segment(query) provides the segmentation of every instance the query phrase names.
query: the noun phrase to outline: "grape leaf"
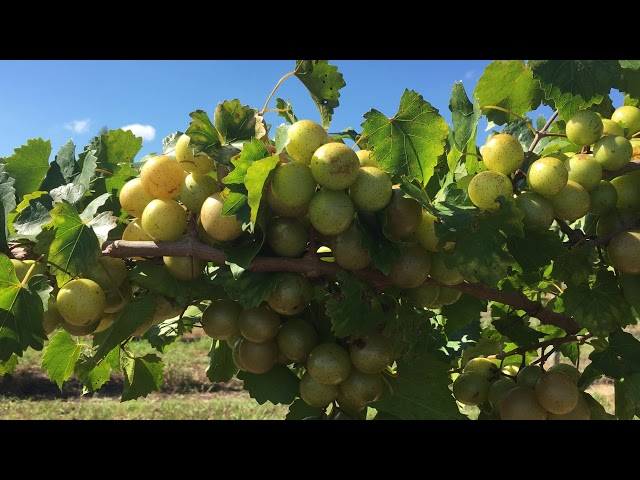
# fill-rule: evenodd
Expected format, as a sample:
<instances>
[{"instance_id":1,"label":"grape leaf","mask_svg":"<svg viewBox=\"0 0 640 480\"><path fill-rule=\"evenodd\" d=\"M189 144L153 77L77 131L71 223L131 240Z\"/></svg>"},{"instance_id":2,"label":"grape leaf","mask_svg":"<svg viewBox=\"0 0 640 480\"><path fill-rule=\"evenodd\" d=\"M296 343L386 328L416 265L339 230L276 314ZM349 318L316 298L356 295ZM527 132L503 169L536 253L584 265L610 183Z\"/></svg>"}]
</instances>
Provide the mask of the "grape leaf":
<instances>
[{"instance_id":1,"label":"grape leaf","mask_svg":"<svg viewBox=\"0 0 640 480\"><path fill-rule=\"evenodd\" d=\"M622 289L624 298L633 306L637 315L640 315L640 276L636 275L626 274L619 272L618 279L619 284Z\"/></svg>"},{"instance_id":2,"label":"grape leaf","mask_svg":"<svg viewBox=\"0 0 640 480\"><path fill-rule=\"evenodd\" d=\"M623 68L622 71L622 78L621 82L620 91L627 94L625 97L624 103L625 105L629 104L637 106L637 103L640 98L640 71ZM635 99L635 103L628 103L632 100L628 97Z\"/></svg>"},{"instance_id":3,"label":"grape leaf","mask_svg":"<svg viewBox=\"0 0 640 480\"><path fill-rule=\"evenodd\" d=\"M110 374L112 369L111 364L112 363L105 360L96 365L86 361L90 358L90 353L87 351L82 352L78 361L75 366L74 373L83 385L83 394L97 391L103 385L110 380ZM119 348L114 348L107 356L119 356ZM90 365L93 365L93 368L86 368Z\"/></svg>"},{"instance_id":4,"label":"grape leaf","mask_svg":"<svg viewBox=\"0 0 640 480\"><path fill-rule=\"evenodd\" d=\"M611 88L619 86L621 67L617 60L532 60L527 63L533 74L533 78L540 81L540 85L545 93L545 104L549 105L549 99L559 114L559 118L566 121L577 111L599 103L603 100L604 96L609 94Z\"/></svg>"},{"instance_id":5,"label":"grape leaf","mask_svg":"<svg viewBox=\"0 0 640 480\"><path fill-rule=\"evenodd\" d=\"M217 271L216 278L216 282L222 286L228 294L231 299L239 302L245 309L255 307L259 305L266 300L276 284L277 276L267 272L255 272L247 271L236 280L228 269Z\"/></svg>"},{"instance_id":6,"label":"grape leaf","mask_svg":"<svg viewBox=\"0 0 640 480\"><path fill-rule=\"evenodd\" d=\"M613 378L621 378L629 374L640 372L640 342L632 334L616 330L615 334L609 335L609 347L602 351L593 351L589 357L591 364L589 365L606 375Z\"/></svg>"},{"instance_id":7,"label":"grape leaf","mask_svg":"<svg viewBox=\"0 0 640 480\"><path fill-rule=\"evenodd\" d=\"M526 320L514 314L508 314L505 312L500 312L499 318L492 319L492 325L499 333L518 345L525 348L531 348L538 344L541 338L546 335L529 327Z\"/></svg>"},{"instance_id":8,"label":"grape leaf","mask_svg":"<svg viewBox=\"0 0 640 480\"><path fill-rule=\"evenodd\" d=\"M533 141L535 136L534 132L529 127L529 123L522 119L516 119L506 125L499 133L508 134L514 137L519 141L525 152L526 152ZM529 167L525 167L524 170L527 171Z\"/></svg>"},{"instance_id":9,"label":"grape leaf","mask_svg":"<svg viewBox=\"0 0 640 480\"><path fill-rule=\"evenodd\" d=\"M459 152L463 152L474 135L477 129L479 120L482 115L477 102L475 104L470 101L463 86L462 82L455 82L453 87L449 104L449 109L452 113L453 135L455 145Z\"/></svg>"},{"instance_id":10,"label":"grape leaf","mask_svg":"<svg viewBox=\"0 0 640 480\"><path fill-rule=\"evenodd\" d=\"M49 191L49 194L55 203L63 202L63 200L71 204L75 204L81 200L87 190L84 186L70 183L53 189Z\"/></svg>"},{"instance_id":11,"label":"grape leaf","mask_svg":"<svg viewBox=\"0 0 640 480\"><path fill-rule=\"evenodd\" d=\"M339 106L340 89L346 86L343 76L335 65L330 65L327 60L296 60L295 75L305 86L309 92L320 113L322 124L325 129L329 128L335 108Z\"/></svg>"},{"instance_id":12,"label":"grape leaf","mask_svg":"<svg viewBox=\"0 0 640 480\"><path fill-rule=\"evenodd\" d=\"M108 211L104 211L99 214L87 222L87 226L91 228L95 234L98 240L98 244L101 245L108 239L109 234L118 224L118 218Z\"/></svg>"},{"instance_id":13,"label":"grape leaf","mask_svg":"<svg viewBox=\"0 0 640 480\"><path fill-rule=\"evenodd\" d=\"M223 248L226 258L226 263L232 266L232 270L236 279L244 272L244 270L249 268L251 262L261 249L265 240L264 228L259 224L252 235L248 236L240 243L227 247Z\"/></svg>"},{"instance_id":14,"label":"grape leaf","mask_svg":"<svg viewBox=\"0 0 640 480\"><path fill-rule=\"evenodd\" d=\"M238 372L238 368L232 357L232 350L229 346L226 340L213 340L211 349L208 355L211 359L209 364L206 369L207 378L212 382L216 383L221 382L227 382L232 379L234 375Z\"/></svg>"},{"instance_id":15,"label":"grape leaf","mask_svg":"<svg viewBox=\"0 0 640 480\"><path fill-rule=\"evenodd\" d=\"M244 184L246 175L249 168L255 162L270 156L269 152L264 143L254 138L249 142L245 143L242 151L237 157L233 158L231 162L235 168L226 176L224 180L225 185L238 184Z\"/></svg>"},{"instance_id":16,"label":"grape leaf","mask_svg":"<svg viewBox=\"0 0 640 480\"><path fill-rule=\"evenodd\" d=\"M0 251L4 252L8 251L8 244L7 242L10 230L9 229L9 215L16 207L16 191L14 187L15 180L5 171L5 164L0 164L0 201L3 205L0 209L0 221L3 226L0 236Z\"/></svg>"},{"instance_id":17,"label":"grape leaf","mask_svg":"<svg viewBox=\"0 0 640 480\"><path fill-rule=\"evenodd\" d=\"M540 104L544 95L538 81L534 80L532 70L521 60L509 60L505 61L495 60L486 67L474 90L473 96L478 102L488 121L499 126L517 119L511 114L500 110L484 107L491 106L500 107L521 116L537 108Z\"/></svg>"},{"instance_id":18,"label":"grape leaf","mask_svg":"<svg viewBox=\"0 0 640 480\"><path fill-rule=\"evenodd\" d=\"M27 144L15 149L13 155L4 159L5 167L5 172L9 174L15 181L14 187L20 200L25 195L34 191L41 185L50 166L49 159L52 150L50 140L45 141L41 138L27 140Z\"/></svg>"},{"instance_id":19,"label":"grape leaf","mask_svg":"<svg viewBox=\"0 0 640 480\"><path fill-rule=\"evenodd\" d=\"M579 285L587 281L592 271L594 263L598 258L596 249L586 246L578 245L566 250L562 254L555 259L552 273L555 279L561 279L568 285Z\"/></svg>"},{"instance_id":20,"label":"grape leaf","mask_svg":"<svg viewBox=\"0 0 640 480\"><path fill-rule=\"evenodd\" d=\"M351 272L341 271L333 279L339 284L340 292L331 295L326 302L326 312L331 318L332 330L337 338L344 338L350 335L358 337L372 329L383 320L381 303L369 285L361 281Z\"/></svg>"},{"instance_id":21,"label":"grape leaf","mask_svg":"<svg viewBox=\"0 0 640 480\"><path fill-rule=\"evenodd\" d=\"M93 230L84 223L73 206L65 201L56 204L51 212L52 221L44 226L38 236L35 251L44 255L51 272L56 278L59 287L75 277L80 276L87 271L89 266L96 262L101 253L100 245L97 237Z\"/></svg>"},{"instance_id":22,"label":"grape leaf","mask_svg":"<svg viewBox=\"0 0 640 480\"><path fill-rule=\"evenodd\" d=\"M40 281L47 278L40 275L32 277L28 284L22 285L15 273L15 269L10 259L5 254L0 254L0 362L7 362L14 353L21 357L24 351L30 347L38 351L42 349L47 336L44 330L43 323L44 308L42 297L47 296L51 290L51 286L45 281Z\"/></svg>"},{"instance_id":23,"label":"grape leaf","mask_svg":"<svg viewBox=\"0 0 640 480\"><path fill-rule=\"evenodd\" d=\"M87 205L79 216L84 221L91 221L97 212L100 207L105 204L107 200L112 196L107 192L92 199L91 202Z\"/></svg>"},{"instance_id":24,"label":"grape leaf","mask_svg":"<svg viewBox=\"0 0 640 480\"><path fill-rule=\"evenodd\" d=\"M160 358L154 354L147 354L142 357L137 357L133 359L127 358L123 365L123 369L125 377L124 387L121 402L127 401L147 396L151 392L159 390L164 382L164 373L163 375L164 364Z\"/></svg>"},{"instance_id":25,"label":"grape leaf","mask_svg":"<svg viewBox=\"0 0 640 480\"><path fill-rule=\"evenodd\" d=\"M252 164L247 171L245 179L245 184L248 191L248 204L251 209L251 222L254 226L257 221L258 212L260 205L265 184L274 168L279 164L280 159L278 155L258 160Z\"/></svg>"},{"instance_id":26,"label":"grape leaf","mask_svg":"<svg viewBox=\"0 0 640 480\"><path fill-rule=\"evenodd\" d=\"M295 123L298 119L293 112L293 109L290 101L286 101L281 98L276 98L276 107L278 110L278 116L282 117L291 124Z\"/></svg>"},{"instance_id":27,"label":"grape leaf","mask_svg":"<svg viewBox=\"0 0 640 480\"><path fill-rule=\"evenodd\" d=\"M458 300L452 304L443 306L441 310L442 315L446 317L446 322L444 326L445 333L448 335L452 334L472 322L479 319L481 313L487 309L487 301L476 298L466 294L462 294Z\"/></svg>"},{"instance_id":28,"label":"grape leaf","mask_svg":"<svg viewBox=\"0 0 640 480\"><path fill-rule=\"evenodd\" d=\"M231 166L231 159L241 151L237 148L230 145L222 145L222 137L204 110L197 110L189 114L193 120L185 133L190 136L190 143L196 148L196 152L202 151L208 154L216 163L228 166Z\"/></svg>"},{"instance_id":29,"label":"grape leaf","mask_svg":"<svg viewBox=\"0 0 640 480\"><path fill-rule=\"evenodd\" d=\"M629 70L639 71L640 69L640 60L619 60L619 63L622 68L631 69Z\"/></svg>"},{"instance_id":30,"label":"grape leaf","mask_svg":"<svg viewBox=\"0 0 640 480\"><path fill-rule=\"evenodd\" d=\"M513 236L507 237L507 248L521 267L523 271L527 271L541 268L548 265L562 255L566 250L562 243L561 238L553 231L546 229L526 228L522 237Z\"/></svg>"},{"instance_id":31,"label":"grape leaf","mask_svg":"<svg viewBox=\"0 0 640 480\"><path fill-rule=\"evenodd\" d=\"M262 374L255 374L244 371L238 371L237 378L243 381L243 388L248 391L251 398L253 398L261 405L268 401L274 404L291 404L299 394L299 379L297 375L287 367L281 364L277 364L267 372Z\"/></svg>"},{"instance_id":32,"label":"grape leaf","mask_svg":"<svg viewBox=\"0 0 640 480\"><path fill-rule=\"evenodd\" d=\"M138 176L139 172L130 164L120 164L113 167L112 175L108 176L104 179L106 193L111 194L111 198L114 203L117 202L117 206L120 206L118 197L118 193L126 183L129 180Z\"/></svg>"},{"instance_id":33,"label":"grape leaf","mask_svg":"<svg viewBox=\"0 0 640 480\"><path fill-rule=\"evenodd\" d=\"M78 155L79 159L79 167L87 174L90 169L85 169L85 164L91 157L95 157L97 165L102 169L113 172L118 164L130 164L142 147L142 138L136 136L131 130L115 129L101 134L93 138L89 147L85 147L85 151Z\"/></svg>"},{"instance_id":34,"label":"grape leaf","mask_svg":"<svg viewBox=\"0 0 640 480\"><path fill-rule=\"evenodd\" d=\"M410 179L417 179L422 185L426 185L433 174L439 156L443 154L449 131L449 127L436 108L426 101L417 92L405 89L401 99L398 111L394 117L389 118L374 108L365 114L362 135L381 169L393 176L405 175Z\"/></svg>"},{"instance_id":35,"label":"grape leaf","mask_svg":"<svg viewBox=\"0 0 640 480\"><path fill-rule=\"evenodd\" d=\"M40 366L47 371L50 379L56 382L61 391L63 383L69 379L74 372L75 365L82 351L87 347L64 330L60 329L50 340L44 352Z\"/></svg>"},{"instance_id":36,"label":"grape leaf","mask_svg":"<svg viewBox=\"0 0 640 480\"><path fill-rule=\"evenodd\" d=\"M10 356L9 360L5 361L0 361L0 377L8 374L13 375L15 371L18 364L18 357L15 353Z\"/></svg>"},{"instance_id":37,"label":"grape leaf","mask_svg":"<svg viewBox=\"0 0 640 480\"><path fill-rule=\"evenodd\" d=\"M99 343L97 341L99 337L94 336L94 344L97 348L94 354L85 363L88 369L92 369L99 361L106 357L109 352L120 345L122 342L128 338L154 313L156 307L152 294L139 299L134 299L125 306L116 322L111 327L104 331Z\"/></svg>"},{"instance_id":38,"label":"grape leaf","mask_svg":"<svg viewBox=\"0 0 640 480\"><path fill-rule=\"evenodd\" d=\"M85 191L89 190L91 187L91 180L95 177L96 173L97 164L98 158L89 151L84 157L80 174L74 179L73 184L79 186L83 187Z\"/></svg>"},{"instance_id":39,"label":"grape leaf","mask_svg":"<svg viewBox=\"0 0 640 480\"><path fill-rule=\"evenodd\" d=\"M223 191L222 196L224 199L222 211L221 212L222 216L235 216L240 221L244 223L250 223L251 210L248 204L248 199L246 189L243 185L232 185L227 186Z\"/></svg>"},{"instance_id":40,"label":"grape leaf","mask_svg":"<svg viewBox=\"0 0 640 480\"><path fill-rule=\"evenodd\" d=\"M568 287L561 296L566 314L573 316L577 324L587 329L597 336L606 336L618 327L624 327L630 324L632 317L629 303L625 300L620 291L613 271L599 270L592 285L582 284Z\"/></svg>"},{"instance_id":41,"label":"grape leaf","mask_svg":"<svg viewBox=\"0 0 640 480\"><path fill-rule=\"evenodd\" d=\"M371 224L374 222L369 221L370 217L367 212L360 211L356 213L354 224L361 234L360 246L368 252L374 266L384 274L388 275L392 262L400 256L401 252L397 243L391 241L383 234L379 224Z\"/></svg>"},{"instance_id":42,"label":"grape leaf","mask_svg":"<svg viewBox=\"0 0 640 480\"><path fill-rule=\"evenodd\" d=\"M228 144L240 141L246 141L256 137L256 122L257 110L246 106L242 106L238 98L230 101L225 101L218 104L214 112L214 125L220 137L220 142Z\"/></svg>"},{"instance_id":43,"label":"grape leaf","mask_svg":"<svg viewBox=\"0 0 640 480\"><path fill-rule=\"evenodd\" d=\"M633 393L633 388L626 378L614 379L615 405L615 415L620 420L631 420L635 413L636 405Z\"/></svg>"},{"instance_id":44,"label":"grape leaf","mask_svg":"<svg viewBox=\"0 0 640 480\"><path fill-rule=\"evenodd\" d=\"M386 412L404 420L438 420L467 419L459 411L449 387L451 380L449 374L449 365L436 359L435 355L425 355L421 359L409 365L402 361L398 361L397 375L393 377L385 377L392 393L385 392L379 400L368 405L380 411Z\"/></svg>"},{"instance_id":45,"label":"grape leaf","mask_svg":"<svg viewBox=\"0 0 640 480\"><path fill-rule=\"evenodd\" d=\"M310 406L310 405L300 398L298 398L289 406L289 410L285 418L287 420L303 420L310 417L320 417L324 413L324 409Z\"/></svg>"},{"instance_id":46,"label":"grape leaf","mask_svg":"<svg viewBox=\"0 0 640 480\"><path fill-rule=\"evenodd\" d=\"M603 406L589 394L585 392L582 392L583 397L586 399L589 406L590 416L590 420L616 420L616 416L607 413Z\"/></svg>"},{"instance_id":47,"label":"grape leaf","mask_svg":"<svg viewBox=\"0 0 640 480\"><path fill-rule=\"evenodd\" d=\"M75 144L70 139L66 144L61 147L50 166L40 187L41 190L50 191L60 186L72 182L73 177L76 175L78 170L75 159Z\"/></svg>"}]
</instances>

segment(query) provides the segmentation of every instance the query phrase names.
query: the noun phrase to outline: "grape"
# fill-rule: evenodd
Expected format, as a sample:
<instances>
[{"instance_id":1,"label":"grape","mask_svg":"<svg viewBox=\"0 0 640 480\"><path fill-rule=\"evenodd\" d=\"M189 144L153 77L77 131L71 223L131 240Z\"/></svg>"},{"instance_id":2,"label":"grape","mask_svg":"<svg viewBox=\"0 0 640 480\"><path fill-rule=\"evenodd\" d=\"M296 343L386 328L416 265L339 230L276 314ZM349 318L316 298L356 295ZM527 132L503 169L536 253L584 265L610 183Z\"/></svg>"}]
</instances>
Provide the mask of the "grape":
<instances>
[{"instance_id":1,"label":"grape","mask_svg":"<svg viewBox=\"0 0 640 480\"><path fill-rule=\"evenodd\" d=\"M309 165L315 151L321 146L328 142L327 133L323 126L311 120L304 119L294 122L287 130L289 141L286 147L287 152L294 161Z\"/></svg>"},{"instance_id":2,"label":"grape","mask_svg":"<svg viewBox=\"0 0 640 480\"><path fill-rule=\"evenodd\" d=\"M165 267L174 278L185 281L190 281L203 275L205 266L207 265L207 261L199 258L189 257L163 256L163 262Z\"/></svg>"},{"instance_id":3,"label":"grape","mask_svg":"<svg viewBox=\"0 0 640 480\"><path fill-rule=\"evenodd\" d=\"M356 153L348 146L342 143L335 142L325 144L318 148L314 153L311 160L310 167L313 177L318 184L323 188L331 190L342 190L350 187L357 179L360 169L360 163Z\"/></svg>"},{"instance_id":4,"label":"grape","mask_svg":"<svg viewBox=\"0 0 640 480\"><path fill-rule=\"evenodd\" d=\"M266 241L276 255L283 257L298 257L304 253L307 249L308 239L309 235L307 229L304 225L298 218L284 217L273 217L268 225L266 235Z\"/></svg>"},{"instance_id":5,"label":"grape","mask_svg":"<svg viewBox=\"0 0 640 480\"><path fill-rule=\"evenodd\" d=\"M640 230L629 230L617 233L611 240L607 248L608 255L612 266L621 272L633 275L640 274Z\"/></svg>"},{"instance_id":6,"label":"grape","mask_svg":"<svg viewBox=\"0 0 640 480\"><path fill-rule=\"evenodd\" d=\"M546 420L548 415L547 410L541 405L537 399L536 394L533 388L522 386L517 386L504 395L500 408L500 418L503 420Z\"/></svg>"},{"instance_id":7,"label":"grape","mask_svg":"<svg viewBox=\"0 0 640 480\"><path fill-rule=\"evenodd\" d=\"M345 231L354 220L355 208L351 199L346 191L342 190L333 190L321 189L314 194L309 204L309 218L314 228L323 235L337 235Z\"/></svg>"},{"instance_id":8,"label":"grape","mask_svg":"<svg viewBox=\"0 0 640 480\"><path fill-rule=\"evenodd\" d=\"M555 214L559 218L572 222L582 217L588 213L590 206L590 196L586 189L578 183L569 179L564 188L557 194L550 198Z\"/></svg>"},{"instance_id":9,"label":"grape","mask_svg":"<svg viewBox=\"0 0 640 480\"><path fill-rule=\"evenodd\" d=\"M511 175L521 165L524 159L524 151L518 139L511 134L495 134L488 138L482 149L482 158L488 170L500 172L505 175Z\"/></svg>"},{"instance_id":10,"label":"grape","mask_svg":"<svg viewBox=\"0 0 640 480\"><path fill-rule=\"evenodd\" d=\"M579 153L565 160L565 165L569 173L568 179L576 182L580 184L588 191L593 190L599 183L602 178L602 168L592 155L584 153Z\"/></svg>"},{"instance_id":11,"label":"grape","mask_svg":"<svg viewBox=\"0 0 640 480\"><path fill-rule=\"evenodd\" d=\"M190 143L191 138L186 134L182 134L177 140L175 148L175 154L176 160L182 169L186 172L198 174L205 174L214 170L215 168L215 162L205 152L196 152L195 147L191 146Z\"/></svg>"},{"instance_id":12,"label":"grape","mask_svg":"<svg viewBox=\"0 0 640 480\"><path fill-rule=\"evenodd\" d=\"M234 215L227 216L223 216L222 212L224 200L219 192L213 194L203 202L200 213L200 219L202 226L208 235L215 240L220 241L231 241L237 238L243 233L242 224Z\"/></svg>"},{"instance_id":13,"label":"grape","mask_svg":"<svg viewBox=\"0 0 640 480\"><path fill-rule=\"evenodd\" d=\"M102 316L106 303L106 298L103 290L98 283L92 280L84 278L80 278L71 280L61 287L57 294L56 301L56 308L65 321L75 326L85 326L98 321Z\"/></svg>"},{"instance_id":14,"label":"grape","mask_svg":"<svg viewBox=\"0 0 640 480\"><path fill-rule=\"evenodd\" d=\"M336 343L330 342L325 342L316 346L310 353L306 363L307 370L312 378L317 382L328 385L338 385L342 382L347 379L351 372L352 366L348 352L342 347Z\"/></svg>"},{"instance_id":15,"label":"grape","mask_svg":"<svg viewBox=\"0 0 640 480\"><path fill-rule=\"evenodd\" d=\"M626 136L628 139L640 131L640 108L632 105L624 105L615 109L611 116L611 120L621 125L626 131Z\"/></svg>"},{"instance_id":16,"label":"grape","mask_svg":"<svg viewBox=\"0 0 640 480\"><path fill-rule=\"evenodd\" d=\"M354 368L363 373L370 374L378 373L385 369L391 362L393 358L393 348L389 339L380 333L374 331L368 333L355 341L350 345L348 350L351 361Z\"/></svg>"},{"instance_id":17,"label":"grape","mask_svg":"<svg viewBox=\"0 0 640 480\"><path fill-rule=\"evenodd\" d=\"M566 123L566 135L569 140L579 146L587 146L592 144L598 140L602 135L603 129L603 124L601 118L596 112L588 110L580 110L572 115Z\"/></svg>"},{"instance_id":18,"label":"grape","mask_svg":"<svg viewBox=\"0 0 640 480\"><path fill-rule=\"evenodd\" d=\"M497 200L498 196L503 196L505 200L513 197L513 189L511 181L507 176L502 173L488 170L477 174L470 182L468 188L469 197L473 203L475 205L482 210L495 211L500 210L500 204Z\"/></svg>"},{"instance_id":19,"label":"grape","mask_svg":"<svg viewBox=\"0 0 640 480\"><path fill-rule=\"evenodd\" d=\"M618 196L616 188L611 184L610 180L602 179L595 188L589 192L590 198L590 204L589 213L596 215L603 215L616 207Z\"/></svg>"},{"instance_id":20,"label":"grape","mask_svg":"<svg viewBox=\"0 0 640 480\"><path fill-rule=\"evenodd\" d=\"M168 199L176 197L179 195L182 183L187 173L174 158L166 155L158 155L147 160L143 165L140 171L140 181L145 191L151 196L156 199Z\"/></svg>"},{"instance_id":21,"label":"grape","mask_svg":"<svg viewBox=\"0 0 640 480\"><path fill-rule=\"evenodd\" d=\"M560 192L567 184L569 172L561 159L554 157L542 157L532 163L528 171L527 178L527 184L531 190L545 197L550 197Z\"/></svg>"},{"instance_id":22,"label":"grape","mask_svg":"<svg viewBox=\"0 0 640 480\"><path fill-rule=\"evenodd\" d=\"M155 198L144 189L140 178L136 177L126 182L119 192L119 201L122 208L133 217L141 217L144 208Z\"/></svg>"},{"instance_id":23,"label":"grape","mask_svg":"<svg viewBox=\"0 0 640 480\"><path fill-rule=\"evenodd\" d=\"M355 182L349 187L349 192L354 205L357 210L373 212L383 209L390 201L392 194L392 183L389 175L385 172L375 167L360 167Z\"/></svg>"},{"instance_id":24,"label":"grape","mask_svg":"<svg viewBox=\"0 0 640 480\"><path fill-rule=\"evenodd\" d=\"M576 384L571 377L560 371L546 371L536 383L534 388L536 397L541 406L553 414L566 414L575 408L579 399L580 393Z\"/></svg>"},{"instance_id":25,"label":"grape","mask_svg":"<svg viewBox=\"0 0 640 480\"><path fill-rule=\"evenodd\" d=\"M240 333L245 339L255 343L264 343L275 338L279 330L281 323L280 316L275 312L263 305L242 310L238 315L237 324Z\"/></svg>"},{"instance_id":26,"label":"grape","mask_svg":"<svg viewBox=\"0 0 640 480\"><path fill-rule=\"evenodd\" d=\"M275 168L271 182L271 190L276 199L286 206L292 208L301 208L309 203L316 191L317 185L309 166L301 163L294 162L290 163L282 164Z\"/></svg>"},{"instance_id":27,"label":"grape","mask_svg":"<svg viewBox=\"0 0 640 480\"><path fill-rule=\"evenodd\" d=\"M431 257L430 253L417 244L402 244L400 248L401 252L400 256L391 261L388 277L389 281L394 285L400 288L412 288L416 287L425 281L429 275L431 267Z\"/></svg>"},{"instance_id":28,"label":"grape","mask_svg":"<svg viewBox=\"0 0 640 480\"><path fill-rule=\"evenodd\" d=\"M184 204L189 211L199 214L201 210L202 205L207 198L213 194L221 190L215 179L209 175L192 172L186 176L181 186L179 197L181 203Z\"/></svg>"},{"instance_id":29,"label":"grape","mask_svg":"<svg viewBox=\"0 0 640 480\"><path fill-rule=\"evenodd\" d=\"M244 339L239 343L238 350L238 357L243 370L256 374L260 374L268 372L276 364L278 357L278 348L274 339L260 344Z\"/></svg>"},{"instance_id":30,"label":"grape","mask_svg":"<svg viewBox=\"0 0 640 480\"><path fill-rule=\"evenodd\" d=\"M312 288L308 279L304 274L298 273L279 273L274 289L270 293L267 299L267 303L271 309L280 314L285 315L295 315L301 312L308 306L312 296Z\"/></svg>"},{"instance_id":31,"label":"grape","mask_svg":"<svg viewBox=\"0 0 640 480\"><path fill-rule=\"evenodd\" d=\"M370 166L379 168L378 162L370 155L372 151L365 149L361 149L355 152L359 160L361 167Z\"/></svg>"},{"instance_id":32,"label":"grape","mask_svg":"<svg viewBox=\"0 0 640 480\"><path fill-rule=\"evenodd\" d=\"M187 214L183 207L175 200L170 199L155 199L150 202L144 210L141 219L141 225L144 231L155 241L175 241L180 239L186 230L187 222Z\"/></svg>"},{"instance_id":33,"label":"grape","mask_svg":"<svg viewBox=\"0 0 640 480\"><path fill-rule=\"evenodd\" d=\"M548 229L554 221L555 212L551 203L548 199L532 191L525 191L516 197L516 206L524 213L523 224L526 227L541 229Z\"/></svg>"},{"instance_id":34,"label":"grape","mask_svg":"<svg viewBox=\"0 0 640 480\"><path fill-rule=\"evenodd\" d=\"M210 337L215 339L222 340L239 337L240 333L238 320L242 309L241 305L234 301L227 299L221 299L212 302L203 312L201 317L201 321L204 332Z\"/></svg>"},{"instance_id":35,"label":"grape","mask_svg":"<svg viewBox=\"0 0 640 480\"><path fill-rule=\"evenodd\" d=\"M347 229L334 237L332 243L332 251L336 264L347 270L356 271L369 266L371 262L371 257L367 250L361 246L362 234L354 222Z\"/></svg>"},{"instance_id":36,"label":"grape","mask_svg":"<svg viewBox=\"0 0 640 480\"><path fill-rule=\"evenodd\" d=\"M293 362L305 362L313 348L318 344L319 338L315 328L309 321L301 317L294 317L286 320L282 325L277 333L276 340L280 352Z\"/></svg>"},{"instance_id":37,"label":"grape","mask_svg":"<svg viewBox=\"0 0 640 480\"><path fill-rule=\"evenodd\" d=\"M593 158L600 164L602 169L608 171L615 171L627 165L631 160L633 153L633 147L630 141L626 138L622 136L617 136L609 135L601 138L594 144L593 151Z\"/></svg>"},{"instance_id":38,"label":"grape","mask_svg":"<svg viewBox=\"0 0 640 480\"><path fill-rule=\"evenodd\" d=\"M386 237L395 242L398 242L408 237L415 231L422 220L422 213L423 207L419 202L412 198L404 196L404 192L397 186L393 186L391 199L383 211L384 215L383 232Z\"/></svg>"},{"instance_id":39,"label":"grape","mask_svg":"<svg viewBox=\"0 0 640 480\"><path fill-rule=\"evenodd\" d=\"M338 392L338 386L325 384L318 382L312 378L307 370L301 377L299 386L300 392L300 397L310 406L318 408L323 408L327 406L337 398Z\"/></svg>"}]
</instances>

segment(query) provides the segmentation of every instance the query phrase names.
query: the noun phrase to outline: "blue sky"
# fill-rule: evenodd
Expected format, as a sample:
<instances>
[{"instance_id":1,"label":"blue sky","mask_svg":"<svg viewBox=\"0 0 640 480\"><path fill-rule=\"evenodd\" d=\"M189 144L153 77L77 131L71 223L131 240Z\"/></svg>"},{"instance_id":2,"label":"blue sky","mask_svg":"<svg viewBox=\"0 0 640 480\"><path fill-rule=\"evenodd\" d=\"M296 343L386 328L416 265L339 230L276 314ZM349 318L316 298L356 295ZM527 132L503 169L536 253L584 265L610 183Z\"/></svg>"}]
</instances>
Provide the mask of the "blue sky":
<instances>
[{"instance_id":1,"label":"blue sky","mask_svg":"<svg viewBox=\"0 0 640 480\"><path fill-rule=\"evenodd\" d=\"M149 153L161 151L162 139L173 132L186 130L191 120L189 113L199 109L206 111L212 117L217 103L238 98L242 104L261 109L280 78L294 68L296 60L0 60L0 157L7 157L30 139L39 137L52 142L52 158L67 141L72 140L76 146L76 155L104 126L109 129L128 128L143 139L143 146L136 160ZM388 116L395 115L404 89L415 90L436 108L450 124L449 99L454 82L461 81L470 96L484 69L492 60L328 60L343 74L346 86L340 90L339 107L335 110L330 131L336 132L352 126L359 133L365 112L375 109ZM320 121L320 116L305 87L296 77L290 77L284 81L269 104L274 108L276 96L290 101L297 117ZM275 113L266 113L266 122L272 125L271 139L284 119Z\"/></svg>"}]
</instances>

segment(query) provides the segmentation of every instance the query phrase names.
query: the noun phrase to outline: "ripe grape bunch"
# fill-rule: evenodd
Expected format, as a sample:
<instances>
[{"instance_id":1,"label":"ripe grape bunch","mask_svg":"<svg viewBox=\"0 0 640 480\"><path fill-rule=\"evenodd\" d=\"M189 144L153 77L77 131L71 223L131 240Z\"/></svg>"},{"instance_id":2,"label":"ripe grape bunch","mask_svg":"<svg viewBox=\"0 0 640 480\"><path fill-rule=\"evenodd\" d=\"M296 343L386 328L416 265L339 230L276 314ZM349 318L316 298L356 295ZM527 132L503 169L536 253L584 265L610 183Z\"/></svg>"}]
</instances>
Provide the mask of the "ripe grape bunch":
<instances>
[{"instance_id":1,"label":"ripe grape bunch","mask_svg":"<svg viewBox=\"0 0 640 480\"><path fill-rule=\"evenodd\" d=\"M74 373L91 393L99 389L114 371L125 375L124 401L139 398L162 388L164 350L187 333L202 333L212 340L207 378L216 384L237 377L254 400L289 405L287 419L628 419L640 413L640 398L632 387L640 345L630 328L638 320L640 289L640 110L630 96L622 106L563 100L546 68L562 72L560 61L495 61L486 69L470 101L460 83L452 90L453 129L417 92L406 90L394 118L371 109L360 131L328 131L342 77L325 61L298 61L295 73L306 84L319 108L321 121L297 118L284 100L277 99L277 114L287 119L272 136L264 114L234 100L219 103L212 119L200 109L192 113L189 128L164 138L162 152L131 162L140 145L130 131L114 130L95 138L76 161L60 154L41 184L16 165L29 153L33 158L46 147L37 139L0 164L0 191L4 203L6 252L0 258L0 307L5 319L0 325L0 372L9 372L27 348L45 349L42 366L60 386ZM603 376L613 380L616 396L634 401L618 402L612 414L589 393L589 386ZM521 97L525 93L555 109L546 122L529 123ZM481 114L501 128L476 147L477 120ZM510 71L531 82L530 89L511 89ZM135 354L132 343L146 340L158 353ZM514 100L500 103L493 96L502 80L505 96ZM545 367L554 352L564 361ZM628 83L630 61L620 61ZM577 369L586 354L588 367Z\"/></svg>"}]
</instances>

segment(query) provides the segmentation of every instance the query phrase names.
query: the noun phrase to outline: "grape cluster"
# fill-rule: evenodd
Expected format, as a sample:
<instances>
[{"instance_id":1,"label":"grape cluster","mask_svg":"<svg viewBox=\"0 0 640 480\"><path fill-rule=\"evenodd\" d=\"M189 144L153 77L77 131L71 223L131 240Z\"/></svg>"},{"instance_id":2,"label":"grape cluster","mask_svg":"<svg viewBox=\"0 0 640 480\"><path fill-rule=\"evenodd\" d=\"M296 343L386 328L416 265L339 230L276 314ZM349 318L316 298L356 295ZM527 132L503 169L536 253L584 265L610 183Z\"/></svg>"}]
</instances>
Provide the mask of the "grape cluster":
<instances>
[{"instance_id":1,"label":"grape cluster","mask_svg":"<svg viewBox=\"0 0 640 480\"><path fill-rule=\"evenodd\" d=\"M485 357L475 357L468 361L460 374L455 377L452 386L452 392L455 399L462 404L479 407L485 418L495 420L591 420L591 414L586 395L578 387L580 372L575 366L565 363L558 363L545 371L538 365L531 364L516 370L515 375L513 370L500 369L497 363Z\"/></svg>"}]
</instances>

